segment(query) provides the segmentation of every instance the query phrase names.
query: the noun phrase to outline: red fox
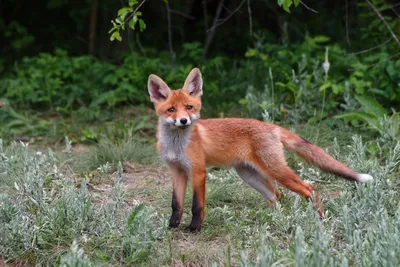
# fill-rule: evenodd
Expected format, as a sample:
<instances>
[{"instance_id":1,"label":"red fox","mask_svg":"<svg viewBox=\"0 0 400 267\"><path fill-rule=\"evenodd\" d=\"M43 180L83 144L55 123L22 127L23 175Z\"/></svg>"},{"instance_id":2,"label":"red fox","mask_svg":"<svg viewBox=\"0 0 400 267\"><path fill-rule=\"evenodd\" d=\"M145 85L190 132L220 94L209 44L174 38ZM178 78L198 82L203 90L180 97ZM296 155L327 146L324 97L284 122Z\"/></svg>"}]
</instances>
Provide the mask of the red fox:
<instances>
[{"instance_id":1,"label":"red fox","mask_svg":"<svg viewBox=\"0 0 400 267\"><path fill-rule=\"evenodd\" d=\"M178 227L181 220L188 177L190 177L193 190L192 220L188 230L199 231L204 219L206 175L206 165L214 165L234 168L243 180L263 195L272 204L281 199L281 195L275 185L277 183L309 199L314 189L311 185L301 180L287 164L284 155L284 146L289 150L294 152L307 162L313 164L326 171L350 180L361 182L367 182L373 180L373 176L358 173L330 156L322 149L303 138L279 126L253 119L233 118L207 119L200 119L202 88L202 76L199 68L194 68L187 77L182 89L171 90L163 80L154 74L150 75L148 79L148 89L151 101L154 103L156 112L159 117L157 149L160 153L162 160L167 163L173 175L172 214L169 221L169 227ZM318 203L318 213L323 216L322 206ZM319 201L316 194L315 201Z\"/></svg>"}]
</instances>

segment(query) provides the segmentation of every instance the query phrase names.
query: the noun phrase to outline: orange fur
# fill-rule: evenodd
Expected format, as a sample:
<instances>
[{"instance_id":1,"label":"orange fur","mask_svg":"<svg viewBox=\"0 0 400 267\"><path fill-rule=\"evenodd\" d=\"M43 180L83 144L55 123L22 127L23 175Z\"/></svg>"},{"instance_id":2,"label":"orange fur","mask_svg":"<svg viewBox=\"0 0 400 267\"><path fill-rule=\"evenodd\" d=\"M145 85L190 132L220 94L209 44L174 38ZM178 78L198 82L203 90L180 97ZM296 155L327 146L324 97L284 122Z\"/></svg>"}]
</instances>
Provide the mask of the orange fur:
<instances>
[{"instance_id":1,"label":"orange fur","mask_svg":"<svg viewBox=\"0 0 400 267\"><path fill-rule=\"evenodd\" d=\"M183 88L173 91L158 77L154 75L149 76L149 92L157 113L160 119L157 146L163 158L168 164L173 172L174 178L173 214L170 221L170 227L178 226L182 215L183 201L187 178L190 177L193 189L192 224L188 227L192 230L200 230L201 225L204 218L206 171L206 165L216 165L236 168L240 176L273 203L281 198L280 194L275 185L277 183L307 198L312 196L314 189L311 185L301 180L287 165L284 155L284 146L299 155L309 163L314 164L324 170L352 180L359 180L359 174L345 165L335 160L320 148L297 135L279 126L251 119L232 118L197 120L201 107L202 81L199 69L193 69L186 80ZM315 199L320 216L323 216L322 206L319 201L319 197L315 194ZM180 125L181 118L188 118L190 125Z\"/></svg>"}]
</instances>

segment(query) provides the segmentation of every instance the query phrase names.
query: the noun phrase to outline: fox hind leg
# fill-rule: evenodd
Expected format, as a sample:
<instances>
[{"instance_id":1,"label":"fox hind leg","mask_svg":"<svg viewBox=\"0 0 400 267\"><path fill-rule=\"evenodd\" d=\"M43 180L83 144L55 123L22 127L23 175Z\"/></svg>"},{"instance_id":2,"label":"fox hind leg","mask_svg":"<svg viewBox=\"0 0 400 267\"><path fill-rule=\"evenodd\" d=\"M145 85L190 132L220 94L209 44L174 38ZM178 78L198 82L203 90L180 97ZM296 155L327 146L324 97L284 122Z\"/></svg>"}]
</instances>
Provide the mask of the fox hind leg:
<instances>
[{"instance_id":1,"label":"fox hind leg","mask_svg":"<svg viewBox=\"0 0 400 267\"><path fill-rule=\"evenodd\" d=\"M290 190L295 192L303 196L307 199L310 199L314 190L314 188L309 184L301 180L294 172L294 171L287 166L281 166L280 168L274 165L274 168L264 168L263 171L270 177L278 182L283 186ZM321 202L320 202L318 194L315 191L315 199L314 199L316 207L321 218L323 218L323 210Z\"/></svg>"},{"instance_id":2,"label":"fox hind leg","mask_svg":"<svg viewBox=\"0 0 400 267\"><path fill-rule=\"evenodd\" d=\"M273 180L277 181L280 184L286 188L299 194L303 196L307 199L310 199L314 191L314 187L300 179L292 169L288 167L284 155L283 147L280 146L275 149L269 149L261 150L263 152L255 156L254 162L259 170L266 176ZM319 214L322 219L323 217L323 209L321 203L320 203L318 194L315 193L315 198L314 200Z\"/></svg>"},{"instance_id":3,"label":"fox hind leg","mask_svg":"<svg viewBox=\"0 0 400 267\"><path fill-rule=\"evenodd\" d=\"M265 177L258 171L254 168L250 166L243 164L235 165L235 169L239 176L248 184L255 189L264 196L264 198L268 199L271 203L275 203L275 201L281 199L281 195L278 189L269 181L267 177Z\"/></svg>"}]
</instances>

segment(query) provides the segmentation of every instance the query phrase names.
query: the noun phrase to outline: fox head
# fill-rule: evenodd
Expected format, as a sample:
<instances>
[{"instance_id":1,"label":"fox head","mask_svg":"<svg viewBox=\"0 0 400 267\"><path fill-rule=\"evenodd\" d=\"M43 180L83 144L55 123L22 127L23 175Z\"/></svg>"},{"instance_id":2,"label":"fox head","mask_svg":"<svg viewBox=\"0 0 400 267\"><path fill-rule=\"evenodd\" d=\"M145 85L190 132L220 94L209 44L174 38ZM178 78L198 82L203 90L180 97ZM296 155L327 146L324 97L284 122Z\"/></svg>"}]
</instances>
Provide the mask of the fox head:
<instances>
[{"instance_id":1,"label":"fox head","mask_svg":"<svg viewBox=\"0 0 400 267\"><path fill-rule=\"evenodd\" d=\"M159 77L153 74L150 75L148 79L148 89L151 101L154 103L156 111L160 119L160 123L167 126L178 129L184 129L190 127L200 117L202 86L203 83L201 73L198 68L194 68L189 74L186 79L182 89L175 90L171 90L165 82Z\"/></svg>"}]
</instances>

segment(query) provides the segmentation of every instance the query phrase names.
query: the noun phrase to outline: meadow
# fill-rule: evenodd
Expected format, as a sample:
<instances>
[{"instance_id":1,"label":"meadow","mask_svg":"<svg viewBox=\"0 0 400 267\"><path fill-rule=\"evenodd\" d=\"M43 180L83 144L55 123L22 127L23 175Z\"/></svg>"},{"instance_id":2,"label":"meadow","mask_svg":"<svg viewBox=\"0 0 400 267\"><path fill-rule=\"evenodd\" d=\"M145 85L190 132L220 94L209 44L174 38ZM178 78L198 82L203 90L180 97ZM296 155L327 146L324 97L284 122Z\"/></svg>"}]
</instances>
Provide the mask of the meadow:
<instances>
[{"instance_id":1,"label":"meadow","mask_svg":"<svg viewBox=\"0 0 400 267\"><path fill-rule=\"evenodd\" d=\"M400 230L399 187L400 143L389 136L381 136L374 140L369 140L349 128L333 130L323 125L315 126L304 125L290 128L326 148L330 154L359 171L373 175L375 180L368 184L357 184L322 172L307 165L288 153L290 165L305 179L317 187L325 209L325 220L321 221L311 203L289 191L282 189L283 200L274 207L268 207L266 201L260 195L241 180L233 170L210 168L208 176L206 217L202 231L198 233L189 232L185 227L189 224L191 207L190 186L186 196L186 202L182 225L176 229L167 229L167 222L169 217L172 187L170 174L155 154L154 146L138 141L131 135L127 134L121 139L100 138L98 143L90 145L74 144L65 136L64 144L53 147L33 146L23 142L0 143L0 214L0 254L3 258L3 264L14 266L27 265L54 266L108 266L112 265L169 266L393 266L400 265ZM384 154L379 157L371 156L368 147L375 142L385 144ZM318 126L320 131L317 141L315 131ZM393 127L392 120L385 125ZM391 127L383 131L390 132Z\"/></svg>"}]
</instances>

